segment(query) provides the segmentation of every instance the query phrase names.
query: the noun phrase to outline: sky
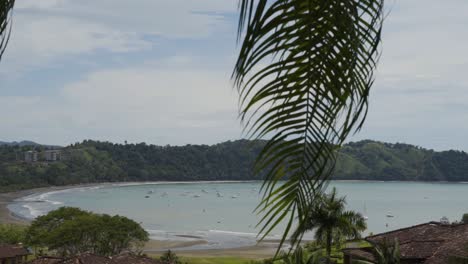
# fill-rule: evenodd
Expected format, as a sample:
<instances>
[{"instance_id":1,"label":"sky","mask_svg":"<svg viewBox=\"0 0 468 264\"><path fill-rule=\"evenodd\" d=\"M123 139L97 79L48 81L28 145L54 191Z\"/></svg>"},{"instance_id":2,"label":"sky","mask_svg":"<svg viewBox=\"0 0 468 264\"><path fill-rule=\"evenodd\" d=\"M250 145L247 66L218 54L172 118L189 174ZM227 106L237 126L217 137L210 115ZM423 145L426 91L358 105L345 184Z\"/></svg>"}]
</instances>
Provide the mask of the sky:
<instances>
[{"instance_id":1,"label":"sky","mask_svg":"<svg viewBox=\"0 0 468 264\"><path fill-rule=\"evenodd\" d=\"M239 47L236 41L237 19L237 0L17 0L14 15L13 31L9 45L0 64L0 110L3 115L0 125L0 141L31 140L46 144L65 145L87 139L104 140L114 142L145 142L158 145L211 144L243 137L237 109L237 93L230 78ZM349 140L371 139L395 143L402 142L439 150L455 149L468 151L468 15L468 0L388 0L381 59L370 98L369 114L363 129Z\"/></svg>"}]
</instances>

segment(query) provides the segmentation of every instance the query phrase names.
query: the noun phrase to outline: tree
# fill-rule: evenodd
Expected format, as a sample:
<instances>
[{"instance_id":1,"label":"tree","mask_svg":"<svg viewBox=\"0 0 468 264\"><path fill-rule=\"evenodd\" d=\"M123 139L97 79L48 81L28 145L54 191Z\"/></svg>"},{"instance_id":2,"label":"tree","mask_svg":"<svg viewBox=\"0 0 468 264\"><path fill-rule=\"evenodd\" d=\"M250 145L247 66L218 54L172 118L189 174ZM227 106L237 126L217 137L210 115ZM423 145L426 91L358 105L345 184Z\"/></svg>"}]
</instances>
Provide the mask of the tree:
<instances>
[{"instance_id":1,"label":"tree","mask_svg":"<svg viewBox=\"0 0 468 264\"><path fill-rule=\"evenodd\" d=\"M326 253L327 257L330 258L332 245L343 238L349 238L356 239L360 237L360 233L366 229L366 225L365 220L361 214L351 211L346 211L345 206L346 202L344 197L337 197L336 189L334 187L331 193L322 195L309 209L307 213L308 222L298 226L292 237L292 241L300 240L301 236L308 231L314 231L316 240L325 245Z\"/></svg>"},{"instance_id":2,"label":"tree","mask_svg":"<svg viewBox=\"0 0 468 264\"><path fill-rule=\"evenodd\" d=\"M280 257L276 258L282 261L281 262L281 263L286 264L320 264L325 262L323 261L327 261L327 258L323 256L322 251L318 250L311 252L308 251L303 249L302 247L298 247L292 254L288 254L283 252ZM274 262L272 263L276 263L278 262Z\"/></svg>"},{"instance_id":3,"label":"tree","mask_svg":"<svg viewBox=\"0 0 468 264\"><path fill-rule=\"evenodd\" d=\"M6 224L0 224L0 244L13 244L24 243L26 234L25 229L26 231L26 227L20 225Z\"/></svg>"},{"instance_id":4,"label":"tree","mask_svg":"<svg viewBox=\"0 0 468 264\"><path fill-rule=\"evenodd\" d=\"M0 61L1 59L8 42L10 36L11 28L11 12L13 8L15 0L2 0L0 3Z\"/></svg>"},{"instance_id":5,"label":"tree","mask_svg":"<svg viewBox=\"0 0 468 264\"><path fill-rule=\"evenodd\" d=\"M399 245L398 240L395 239L393 242L389 242L386 238L382 242L373 243L373 255L376 262L360 261L354 261L353 264L400 264L400 256Z\"/></svg>"},{"instance_id":6,"label":"tree","mask_svg":"<svg viewBox=\"0 0 468 264\"><path fill-rule=\"evenodd\" d=\"M464 213L466 214L463 214L462 219L461 221L463 222L461 223L468 224L468 213Z\"/></svg>"},{"instance_id":7,"label":"tree","mask_svg":"<svg viewBox=\"0 0 468 264\"><path fill-rule=\"evenodd\" d=\"M173 264L182 264L182 263L179 258L175 253L170 250L169 250L160 256L160 260L164 262L164 263Z\"/></svg>"},{"instance_id":8,"label":"tree","mask_svg":"<svg viewBox=\"0 0 468 264\"><path fill-rule=\"evenodd\" d=\"M118 254L125 250L131 250L138 249L144 242L148 241L148 233L137 223L125 217L119 216L113 216L96 214L71 207L62 207L36 219L31 224L28 230L26 239L28 244L36 247L45 248L56 251L58 255L65 256L73 256L87 252L93 253L105 256L110 256Z\"/></svg>"},{"instance_id":9,"label":"tree","mask_svg":"<svg viewBox=\"0 0 468 264\"><path fill-rule=\"evenodd\" d=\"M332 174L336 158L336 151L343 143L349 134L360 129L366 117L369 92L374 80L373 73L379 57L379 47L383 18L383 0L241 0L238 37L243 39L233 76L240 95L240 114L247 135L256 138L270 138L256 161L256 173L267 171L263 188L264 197L257 209L259 213L263 213L261 234L265 237L283 220L288 220L282 239L282 244L292 230L296 218L299 226L310 222L308 210L316 201L317 194L323 191L326 181ZM286 177L286 182L278 187L278 182Z\"/></svg>"}]
</instances>

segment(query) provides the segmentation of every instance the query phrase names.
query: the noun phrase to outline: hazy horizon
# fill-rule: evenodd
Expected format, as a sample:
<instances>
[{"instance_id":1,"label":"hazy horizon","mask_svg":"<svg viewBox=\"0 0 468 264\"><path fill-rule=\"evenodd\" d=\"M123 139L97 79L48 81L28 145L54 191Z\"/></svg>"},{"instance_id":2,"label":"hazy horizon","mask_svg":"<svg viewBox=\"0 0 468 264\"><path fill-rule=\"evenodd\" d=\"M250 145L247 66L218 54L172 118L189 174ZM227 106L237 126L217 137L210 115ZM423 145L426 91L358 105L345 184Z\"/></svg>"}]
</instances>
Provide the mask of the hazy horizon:
<instances>
[{"instance_id":1,"label":"hazy horizon","mask_svg":"<svg viewBox=\"0 0 468 264\"><path fill-rule=\"evenodd\" d=\"M0 143L20 143L24 141L31 142L41 145L46 146L66 147L67 146L78 143L82 143L85 140L105 142L109 142L115 144L139 144L143 143L148 145L165 146L167 145L172 146L176 146L199 145L206 145L210 146L223 143L236 141L243 140L251 140L253 139L244 138L232 139L228 139L221 141L208 144L199 143L199 144L190 143L178 144L156 144L148 142L143 141L131 142L129 141L125 142L115 142L107 140L100 140L88 138L89 139L84 139L79 141L71 142L64 144L65 145L50 144L46 142L38 142L31 140L25 139L9 141L1 140L0 138ZM406 144L424 148L424 149L431 150L431 148L423 145L417 145L410 142L394 142L384 141L373 139L368 138L366 139L347 140L345 144L356 142L369 140L383 143L398 144ZM461 151L465 151L461 149L449 148L451 149L432 149L438 151L446 151L450 150Z\"/></svg>"}]
</instances>

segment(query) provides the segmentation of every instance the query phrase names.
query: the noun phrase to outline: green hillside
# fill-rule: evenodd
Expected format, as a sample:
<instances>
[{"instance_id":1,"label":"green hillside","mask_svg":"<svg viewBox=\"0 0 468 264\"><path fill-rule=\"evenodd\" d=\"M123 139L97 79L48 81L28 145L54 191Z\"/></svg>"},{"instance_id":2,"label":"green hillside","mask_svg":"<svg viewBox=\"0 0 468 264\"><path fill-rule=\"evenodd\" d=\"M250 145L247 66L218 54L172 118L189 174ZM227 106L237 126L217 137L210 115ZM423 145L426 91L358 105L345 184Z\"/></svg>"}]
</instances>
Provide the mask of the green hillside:
<instances>
[{"instance_id":1,"label":"green hillside","mask_svg":"<svg viewBox=\"0 0 468 264\"><path fill-rule=\"evenodd\" d=\"M258 180L262 177L252 175L251 168L256 156L264 145L264 141L230 141L214 145L158 146L144 144L117 144L87 140L81 143L71 145L61 149L61 161L46 162L43 157L46 147L36 146L0 145L0 191L7 191L37 187L86 183L132 181L186 181L209 180ZM389 180L412 181L468 181L468 154L461 151L451 151L437 152L406 144L391 144L367 140L346 144L339 153L334 179L349 180ZM38 154L38 162L24 162L24 152L34 149Z\"/></svg>"}]
</instances>

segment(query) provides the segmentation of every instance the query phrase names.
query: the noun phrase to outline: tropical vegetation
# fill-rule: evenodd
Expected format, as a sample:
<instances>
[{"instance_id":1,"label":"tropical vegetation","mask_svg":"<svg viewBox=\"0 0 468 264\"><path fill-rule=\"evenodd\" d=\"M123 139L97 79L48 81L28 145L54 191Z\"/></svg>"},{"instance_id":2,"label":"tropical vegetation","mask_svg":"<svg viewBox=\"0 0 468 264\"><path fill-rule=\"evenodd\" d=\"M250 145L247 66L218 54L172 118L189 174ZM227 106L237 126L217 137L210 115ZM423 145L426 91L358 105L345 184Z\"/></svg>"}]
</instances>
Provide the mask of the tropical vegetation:
<instances>
[{"instance_id":1,"label":"tropical vegetation","mask_svg":"<svg viewBox=\"0 0 468 264\"><path fill-rule=\"evenodd\" d=\"M85 183L128 181L187 181L210 180L262 180L264 175L255 175L251 169L258 154L266 143L265 141L251 141L243 140L226 142L214 145L158 146L143 144L117 144L87 140L81 143L75 143L60 150L69 155L63 160L55 162L44 162L39 154L39 162L27 163L23 161L24 152L33 149L41 153L48 147L33 145L20 146L16 145L0 145L0 192L46 186L56 186ZM338 154L337 163L332 178L343 180L389 180L412 181L468 181L468 154L460 151L448 151L438 152L406 144L393 144L367 140L345 144Z\"/></svg>"},{"instance_id":2,"label":"tropical vegetation","mask_svg":"<svg viewBox=\"0 0 468 264\"><path fill-rule=\"evenodd\" d=\"M125 251L139 252L144 243L149 240L149 235L140 225L132 220L122 216L111 216L104 214L97 214L71 207L62 207L57 209L35 219L28 228L25 243L39 250L37 252L43 249L54 252L60 256L74 256L85 253L91 253L103 256L113 256Z\"/></svg>"},{"instance_id":3,"label":"tropical vegetation","mask_svg":"<svg viewBox=\"0 0 468 264\"><path fill-rule=\"evenodd\" d=\"M461 221L462 223L467 224L468 224L468 213L464 213L466 214L463 214Z\"/></svg>"},{"instance_id":4,"label":"tropical vegetation","mask_svg":"<svg viewBox=\"0 0 468 264\"><path fill-rule=\"evenodd\" d=\"M360 233L366 230L367 226L364 217L359 213L352 211L347 211L345 207L346 203L344 197L338 197L335 187L331 192L327 194L323 194L316 198L316 202L312 204L306 213L308 221L298 226L294 232L292 238L293 243L296 241L301 239L303 234L310 231L314 231L314 235L317 242L323 244L325 248L327 258L331 260L332 245L341 243L345 239L360 239Z\"/></svg>"},{"instance_id":5,"label":"tropical vegetation","mask_svg":"<svg viewBox=\"0 0 468 264\"><path fill-rule=\"evenodd\" d=\"M329 260L329 257L325 257L322 251L321 250L309 251L299 246L299 247L294 250L291 254L283 252L273 263L278 264L320 264L324 263Z\"/></svg>"},{"instance_id":6,"label":"tropical vegetation","mask_svg":"<svg viewBox=\"0 0 468 264\"><path fill-rule=\"evenodd\" d=\"M9 38L11 30L11 18L12 20L11 14L15 1L16 0L2 0L0 3L0 61L7 45Z\"/></svg>"},{"instance_id":7,"label":"tropical vegetation","mask_svg":"<svg viewBox=\"0 0 468 264\"><path fill-rule=\"evenodd\" d=\"M26 234L26 227L22 225L8 224L0 224L0 245L3 244L16 244L23 243L25 242Z\"/></svg>"},{"instance_id":8,"label":"tropical vegetation","mask_svg":"<svg viewBox=\"0 0 468 264\"><path fill-rule=\"evenodd\" d=\"M354 261L354 264L400 264L400 256L399 245L398 240L393 241L389 241L385 239L379 243L373 243L373 251L372 251L374 258L375 262L361 261Z\"/></svg>"},{"instance_id":9,"label":"tropical vegetation","mask_svg":"<svg viewBox=\"0 0 468 264\"><path fill-rule=\"evenodd\" d=\"M165 263L176 264L182 264L182 262L179 258L173 251L169 250L168 250L161 255L159 259Z\"/></svg>"},{"instance_id":10,"label":"tropical vegetation","mask_svg":"<svg viewBox=\"0 0 468 264\"><path fill-rule=\"evenodd\" d=\"M366 117L369 92L374 80L374 72L379 56L379 48L383 18L383 0L291 0L279 1L257 0L240 0L239 38L242 46L232 75L240 95L240 113L247 135L253 138L270 138L255 162L255 173L265 175L264 196L256 211L263 214L261 232L265 237L281 222L287 222L282 242L292 231L294 224L302 225L309 222L307 211L316 201L317 194L323 191L324 183L332 176L338 150L345 141L349 134L360 129ZM281 180L286 180L285 184L277 184Z\"/></svg>"}]
</instances>

